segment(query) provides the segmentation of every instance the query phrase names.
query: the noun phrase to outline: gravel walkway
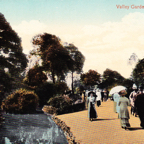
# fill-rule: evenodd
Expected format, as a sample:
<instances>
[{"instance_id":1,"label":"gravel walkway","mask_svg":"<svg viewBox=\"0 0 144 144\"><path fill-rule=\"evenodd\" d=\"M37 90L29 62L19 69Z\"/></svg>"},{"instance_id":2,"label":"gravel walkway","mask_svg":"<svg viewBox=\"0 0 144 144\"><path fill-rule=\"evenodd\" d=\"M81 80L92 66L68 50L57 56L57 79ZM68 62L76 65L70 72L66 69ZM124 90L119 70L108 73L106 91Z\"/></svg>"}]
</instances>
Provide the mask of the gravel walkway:
<instances>
[{"instance_id":1,"label":"gravel walkway","mask_svg":"<svg viewBox=\"0 0 144 144\"><path fill-rule=\"evenodd\" d=\"M71 129L71 130L73 134L76 138L76 140L83 144L134 144L144 144L144 128L143 130L140 126L140 122L138 117L133 117L135 116L130 115L130 121L131 127L129 130L125 130L121 128L117 113L114 113L113 102L113 101L108 100L110 101L104 102L101 103L103 104L99 107L96 107L98 115L98 119L96 121L90 122L88 119L88 112L87 110L79 112L61 115L58 116L58 118L65 122ZM129 109L130 111L130 106Z\"/></svg>"}]
</instances>

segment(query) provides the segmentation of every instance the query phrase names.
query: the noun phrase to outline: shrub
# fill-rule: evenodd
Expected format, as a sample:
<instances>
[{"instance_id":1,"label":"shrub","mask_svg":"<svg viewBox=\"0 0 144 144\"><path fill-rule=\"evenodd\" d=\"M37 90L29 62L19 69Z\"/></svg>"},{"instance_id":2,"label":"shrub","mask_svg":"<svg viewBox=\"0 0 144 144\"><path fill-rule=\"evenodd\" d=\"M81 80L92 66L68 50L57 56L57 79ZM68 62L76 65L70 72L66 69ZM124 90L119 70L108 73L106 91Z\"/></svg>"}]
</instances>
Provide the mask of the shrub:
<instances>
[{"instance_id":1,"label":"shrub","mask_svg":"<svg viewBox=\"0 0 144 144\"><path fill-rule=\"evenodd\" d=\"M57 114L57 109L54 107L45 105L42 109L45 113L52 114Z\"/></svg>"},{"instance_id":2,"label":"shrub","mask_svg":"<svg viewBox=\"0 0 144 144\"><path fill-rule=\"evenodd\" d=\"M35 66L29 70L26 76L23 81L23 82L29 86L33 86L34 87L38 86L42 84L48 79L46 75L42 70L42 68L37 65Z\"/></svg>"},{"instance_id":3,"label":"shrub","mask_svg":"<svg viewBox=\"0 0 144 144\"><path fill-rule=\"evenodd\" d=\"M54 87L55 85L55 90L56 94L64 94L66 90L67 92L68 88L68 87L66 83L64 82L59 82L55 83Z\"/></svg>"},{"instance_id":4,"label":"shrub","mask_svg":"<svg viewBox=\"0 0 144 144\"><path fill-rule=\"evenodd\" d=\"M38 95L39 99L39 105L41 106L46 105L48 100L56 94L54 88L54 84L49 82L48 82L44 83L44 84L40 86L35 89L35 93Z\"/></svg>"},{"instance_id":5,"label":"shrub","mask_svg":"<svg viewBox=\"0 0 144 144\"><path fill-rule=\"evenodd\" d=\"M38 105L39 98L38 97L33 91L28 91L24 89L21 89L17 90L11 94L3 101L1 106L2 110L6 111L8 113L13 113L18 114L18 113L20 114L31 113L35 112Z\"/></svg>"},{"instance_id":6,"label":"shrub","mask_svg":"<svg viewBox=\"0 0 144 144\"><path fill-rule=\"evenodd\" d=\"M50 105L56 108L57 108L57 112L58 114L62 114L65 113L70 112L72 104L72 102L70 98L66 96L57 96L50 98L48 102L48 105Z\"/></svg>"}]
</instances>

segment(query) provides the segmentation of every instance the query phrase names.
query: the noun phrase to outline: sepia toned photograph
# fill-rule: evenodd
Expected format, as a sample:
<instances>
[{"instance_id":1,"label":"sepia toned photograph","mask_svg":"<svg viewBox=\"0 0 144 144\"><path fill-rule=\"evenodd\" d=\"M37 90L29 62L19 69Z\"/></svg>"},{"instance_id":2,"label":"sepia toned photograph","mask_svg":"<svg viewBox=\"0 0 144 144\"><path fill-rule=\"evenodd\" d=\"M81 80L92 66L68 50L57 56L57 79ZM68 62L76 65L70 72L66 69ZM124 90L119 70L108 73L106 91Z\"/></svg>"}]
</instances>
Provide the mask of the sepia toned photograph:
<instances>
[{"instance_id":1,"label":"sepia toned photograph","mask_svg":"<svg viewBox=\"0 0 144 144\"><path fill-rule=\"evenodd\" d=\"M80 0L0 0L0 144L144 144L144 1L140 0Z\"/></svg>"}]
</instances>

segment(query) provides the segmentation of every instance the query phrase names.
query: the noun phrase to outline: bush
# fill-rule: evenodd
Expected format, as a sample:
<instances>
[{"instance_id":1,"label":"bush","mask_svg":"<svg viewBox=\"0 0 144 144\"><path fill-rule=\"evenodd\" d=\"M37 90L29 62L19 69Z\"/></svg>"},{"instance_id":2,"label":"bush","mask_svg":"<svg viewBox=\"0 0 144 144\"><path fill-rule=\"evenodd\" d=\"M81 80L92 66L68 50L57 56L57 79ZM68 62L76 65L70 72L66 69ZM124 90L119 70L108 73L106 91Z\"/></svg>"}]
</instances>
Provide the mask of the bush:
<instances>
[{"instance_id":1,"label":"bush","mask_svg":"<svg viewBox=\"0 0 144 144\"><path fill-rule=\"evenodd\" d=\"M45 82L44 84L40 86L35 89L35 93L38 95L39 99L39 103L41 107L44 105L46 105L48 100L52 97L58 95L59 93L59 95L64 93L66 89L67 90L68 89L67 84L63 82L61 82L54 84L50 82Z\"/></svg>"},{"instance_id":2,"label":"bush","mask_svg":"<svg viewBox=\"0 0 144 144\"><path fill-rule=\"evenodd\" d=\"M63 114L69 112L70 112L72 106L72 102L70 98L66 96L56 96L52 98L50 98L49 102L48 100L48 105L50 105L56 108L57 108L57 114Z\"/></svg>"},{"instance_id":3,"label":"bush","mask_svg":"<svg viewBox=\"0 0 144 144\"><path fill-rule=\"evenodd\" d=\"M35 66L29 70L25 78L24 78L23 82L29 86L34 86L34 87L38 86L42 84L48 79L46 75L42 70L42 68L37 65Z\"/></svg>"},{"instance_id":4,"label":"bush","mask_svg":"<svg viewBox=\"0 0 144 144\"><path fill-rule=\"evenodd\" d=\"M57 109L54 107L45 105L42 109L45 113L52 114L57 114Z\"/></svg>"},{"instance_id":5,"label":"bush","mask_svg":"<svg viewBox=\"0 0 144 144\"><path fill-rule=\"evenodd\" d=\"M35 112L38 105L39 98L38 97L34 92L25 90L26 89L20 89L18 90L17 90L11 94L3 101L1 106L2 110L6 111L7 113L22 114L31 113Z\"/></svg>"},{"instance_id":6,"label":"bush","mask_svg":"<svg viewBox=\"0 0 144 144\"><path fill-rule=\"evenodd\" d=\"M67 92L68 88L68 87L66 83L64 82L57 82L56 84L55 82L55 86L54 84L56 94L64 94L66 90Z\"/></svg>"},{"instance_id":7,"label":"bush","mask_svg":"<svg viewBox=\"0 0 144 144\"><path fill-rule=\"evenodd\" d=\"M35 89L35 93L38 95L39 99L39 104L42 108L43 105L46 105L48 100L56 94L54 88L54 84L52 83L47 82L45 83L39 87Z\"/></svg>"}]
</instances>

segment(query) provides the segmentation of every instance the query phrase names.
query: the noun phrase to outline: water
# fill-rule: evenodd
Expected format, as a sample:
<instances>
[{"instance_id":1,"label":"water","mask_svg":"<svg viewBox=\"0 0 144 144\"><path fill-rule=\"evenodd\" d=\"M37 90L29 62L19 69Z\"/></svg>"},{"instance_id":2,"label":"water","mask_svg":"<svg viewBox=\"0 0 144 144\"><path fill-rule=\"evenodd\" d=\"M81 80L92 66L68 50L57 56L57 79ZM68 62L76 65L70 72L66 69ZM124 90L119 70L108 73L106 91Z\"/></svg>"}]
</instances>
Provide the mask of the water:
<instances>
[{"instance_id":1,"label":"water","mask_svg":"<svg viewBox=\"0 0 144 144\"><path fill-rule=\"evenodd\" d=\"M6 114L2 115L5 117L5 122L0 130L0 144L64 144L68 143L66 137L65 137L63 132L53 121L50 116L43 114L27 114L23 115L17 114Z\"/></svg>"}]
</instances>

